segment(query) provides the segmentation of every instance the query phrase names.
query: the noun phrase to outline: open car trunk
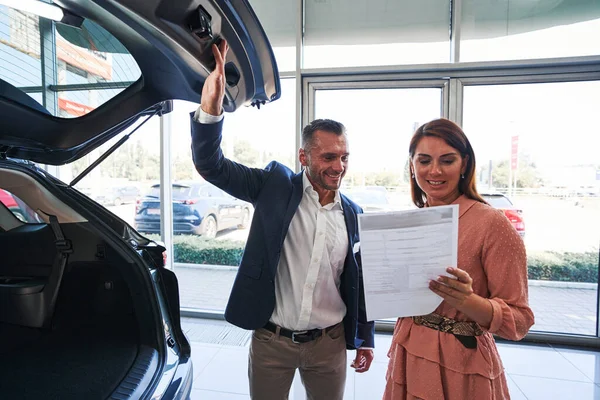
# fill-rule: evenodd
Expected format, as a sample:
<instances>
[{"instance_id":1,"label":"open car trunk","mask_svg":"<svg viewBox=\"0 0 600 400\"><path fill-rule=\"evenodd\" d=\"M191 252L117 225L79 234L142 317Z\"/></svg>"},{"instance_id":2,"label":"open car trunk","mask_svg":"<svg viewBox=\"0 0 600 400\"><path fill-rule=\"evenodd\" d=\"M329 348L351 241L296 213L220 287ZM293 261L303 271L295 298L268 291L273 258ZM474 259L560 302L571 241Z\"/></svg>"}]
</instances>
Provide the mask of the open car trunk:
<instances>
[{"instance_id":1,"label":"open car trunk","mask_svg":"<svg viewBox=\"0 0 600 400\"><path fill-rule=\"evenodd\" d=\"M0 399L106 399L118 393L121 398L136 397L150 388L163 369L166 345L177 346L180 357L189 356L189 342L181 337L178 311L172 322L170 305L179 308L176 280L170 271L148 270L154 259L148 259L148 250L140 251L133 238L122 240L128 226L106 213L100 226L86 220L84 211L100 216L105 210L92 203L75 206L76 210L59 201L69 199L27 173L27 168L3 169L0 164L0 188L21 190L20 199L34 208L41 217L32 223L19 221L5 205L0 203L0 339ZM62 215L60 224L47 216L53 214ZM162 261L162 247L152 249ZM68 253L67 262L62 261L65 247ZM178 341L176 345L171 337L172 333Z\"/></svg>"},{"instance_id":2,"label":"open car trunk","mask_svg":"<svg viewBox=\"0 0 600 400\"><path fill-rule=\"evenodd\" d=\"M135 362L141 344L138 332L138 324L132 306L131 297L124 281L113 266L105 263L91 262L81 262L69 266L70 270L64 276L51 326L36 328L4 323L0 323L0 377L3 399L106 399L121 384Z\"/></svg>"}]
</instances>

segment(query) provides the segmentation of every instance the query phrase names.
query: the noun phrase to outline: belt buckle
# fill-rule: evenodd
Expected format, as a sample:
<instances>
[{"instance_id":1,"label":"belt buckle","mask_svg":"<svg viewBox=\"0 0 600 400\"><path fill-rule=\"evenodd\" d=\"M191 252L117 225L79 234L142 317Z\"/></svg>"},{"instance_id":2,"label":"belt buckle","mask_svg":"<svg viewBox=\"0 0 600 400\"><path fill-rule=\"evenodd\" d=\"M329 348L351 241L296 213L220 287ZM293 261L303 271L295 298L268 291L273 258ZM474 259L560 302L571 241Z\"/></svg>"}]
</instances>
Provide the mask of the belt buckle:
<instances>
[{"instance_id":1,"label":"belt buckle","mask_svg":"<svg viewBox=\"0 0 600 400\"><path fill-rule=\"evenodd\" d=\"M293 343L299 344L303 343L301 342L296 341L295 337L298 335L303 335L307 333L308 331L304 330L306 331L292 332L292 334L291 339Z\"/></svg>"}]
</instances>

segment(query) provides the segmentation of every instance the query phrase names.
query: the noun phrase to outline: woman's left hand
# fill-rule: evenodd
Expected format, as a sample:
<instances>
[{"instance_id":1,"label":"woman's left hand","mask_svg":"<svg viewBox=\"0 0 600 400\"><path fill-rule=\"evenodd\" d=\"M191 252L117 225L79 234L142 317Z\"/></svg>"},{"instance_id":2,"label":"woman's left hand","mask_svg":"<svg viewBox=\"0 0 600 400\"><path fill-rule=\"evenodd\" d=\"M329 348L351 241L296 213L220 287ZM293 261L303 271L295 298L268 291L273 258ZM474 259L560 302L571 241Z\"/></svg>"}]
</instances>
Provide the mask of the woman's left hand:
<instances>
[{"instance_id":1,"label":"woman's left hand","mask_svg":"<svg viewBox=\"0 0 600 400\"><path fill-rule=\"evenodd\" d=\"M473 280L467 272L458 268L453 268L449 267L446 270L449 274L454 275L457 279L445 276L439 276L437 280L431 280L429 283L429 288L435 293L443 298L448 303L460 311L467 300L474 293L472 287Z\"/></svg>"}]
</instances>

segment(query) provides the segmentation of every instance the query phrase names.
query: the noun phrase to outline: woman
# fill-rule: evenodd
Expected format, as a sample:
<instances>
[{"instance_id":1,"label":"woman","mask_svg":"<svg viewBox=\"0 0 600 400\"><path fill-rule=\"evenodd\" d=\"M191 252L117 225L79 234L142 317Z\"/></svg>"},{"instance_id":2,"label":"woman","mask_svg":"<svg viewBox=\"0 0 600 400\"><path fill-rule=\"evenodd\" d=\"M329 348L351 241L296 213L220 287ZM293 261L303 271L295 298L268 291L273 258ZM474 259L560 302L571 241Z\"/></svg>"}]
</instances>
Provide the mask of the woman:
<instances>
[{"instance_id":1,"label":"woman","mask_svg":"<svg viewBox=\"0 0 600 400\"><path fill-rule=\"evenodd\" d=\"M411 399L439 400L510 399L502 364L492 334L511 340L520 340L534 323L534 316L528 304L527 267L523 241L503 213L489 206L477 192L475 182L475 156L472 148L461 128L447 119L438 119L418 127L409 146L412 200L418 208L454 204L459 205L458 268L448 268L446 272L454 277L440 277L429 282L430 289L444 299L432 314L409 318L401 318L397 321L389 354L390 358L384 400Z\"/></svg>"}]
</instances>

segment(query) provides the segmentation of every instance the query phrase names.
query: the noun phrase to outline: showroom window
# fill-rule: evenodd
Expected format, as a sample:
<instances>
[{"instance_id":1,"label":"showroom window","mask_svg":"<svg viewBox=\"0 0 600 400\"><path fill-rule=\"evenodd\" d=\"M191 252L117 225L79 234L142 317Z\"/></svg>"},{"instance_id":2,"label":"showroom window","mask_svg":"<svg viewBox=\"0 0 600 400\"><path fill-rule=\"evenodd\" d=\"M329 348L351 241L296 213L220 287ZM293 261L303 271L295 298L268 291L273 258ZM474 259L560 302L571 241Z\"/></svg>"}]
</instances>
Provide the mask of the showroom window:
<instances>
[{"instance_id":1,"label":"showroom window","mask_svg":"<svg viewBox=\"0 0 600 400\"><path fill-rule=\"evenodd\" d=\"M156 234L155 239L160 240L160 221L156 231L145 226L141 226L138 215L141 207L146 199L156 197L153 186L160 183L160 139L159 116L151 118L129 137L130 138L80 180L74 187L81 192L106 208L135 228L143 232ZM132 126L101 146L79 159L66 165L58 167L57 175L63 182L70 182L80 174L124 136L130 134L144 119ZM154 200L160 205L160 198Z\"/></svg>"},{"instance_id":2,"label":"showroom window","mask_svg":"<svg viewBox=\"0 0 600 400\"><path fill-rule=\"evenodd\" d=\"M537 321L531 330L558 333L596 335L598 264L600 229L595 221L600 221L600 164L597 150L600 146L600 136L594 122L600 105L597 93L600 88L600 81L552 82L542 83L465 86L463 126L475 150L479 190L490 203L504 212L523 237L527 249L530 303Z\"/></svg>"}]
</instances>

